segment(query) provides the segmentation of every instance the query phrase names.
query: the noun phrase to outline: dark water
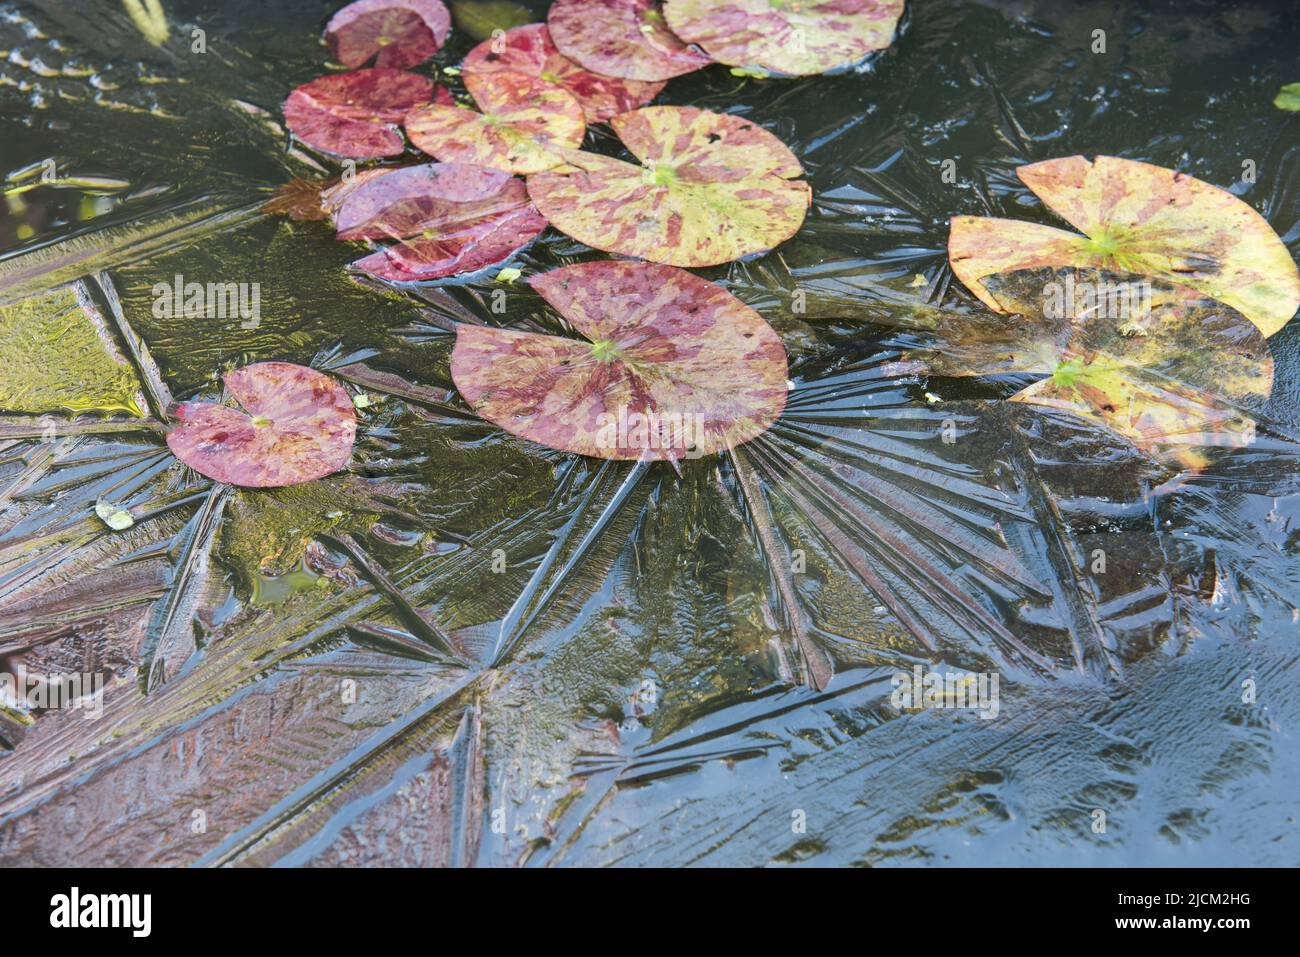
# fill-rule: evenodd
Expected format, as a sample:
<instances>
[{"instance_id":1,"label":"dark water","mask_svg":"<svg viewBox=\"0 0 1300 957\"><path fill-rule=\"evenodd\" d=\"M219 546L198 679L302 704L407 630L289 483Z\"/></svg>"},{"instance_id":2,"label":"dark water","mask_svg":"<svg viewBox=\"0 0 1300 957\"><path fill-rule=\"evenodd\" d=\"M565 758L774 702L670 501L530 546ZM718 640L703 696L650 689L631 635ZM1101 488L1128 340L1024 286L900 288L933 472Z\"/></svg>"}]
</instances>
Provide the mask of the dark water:
<instances>
[{"instance_id":1,"label":"dark water","mask_svg":"<svg viewBox=\"0 0 1300 957\"><path fill-rule=\"evenodd\" d=\"M890 368L919 309L979 309L946 269L947 217L963 212L1056 223L1014 176L1016 165L1059 156L1104 153L1172 167L1231 190L1266 217L1294 254L1300 246L1300 124L1270 103L1281 85L1300 80L1296 19L1286 4L910 2L901 38L865 71L793 81L738 78L721 66L672 81L659 101L741 113L786 140L807 167L815 204L797 238L757 260L701 271L759 309L784 337L795 385L783 422L746 450L672 467L607 464L544 450L476 420L450 383L448 318L503 322L489 310L496 272L411 295L357 285L343 268L362 253L319 223L292 223L257 212L271 188L325 170L287 144L277 109L289 90L325 71L319 33L336 3L164 3L172 39L154 49L114 2L0 3L0 152L9 198L0 220L0 301L11 303L82 278L110 327L114 303L160 369L153 394L216 396L222 370L274 358L327 368L369 396L351 472L281 492L225 492L179 466L150 432L10 439L0 449L0 659L9 671L110 673L104 715L0 713L0 862L52 864L888 864L1298 864L1297 790L1300 406L1296 324L1270 339L1278 376L1255 443L1181 477L1083 421L1002 402L1019 383L900 378ZM175 277L261 285L261 324L155 318L152 287ZM1000 676L1000 712L898 709L890 679L916 665ZM550 230L512 263L527 275L600 255ZM560 328L523 283L505 286L510 325ZM135 526L113 533L93 513L98 500L131 510ZM801 647L835 673L820 692L804 681ZM433 65L455 65L474 42L459 29ZM449 664L426 640L446 630L467 660ZM10 345L14 355L63 356L55 339ZM35 376L7 411L41 413ZM22 189L51 157L62 182ZM619 148L602 129L588 147Z\"/></svg>"}]
</instances>

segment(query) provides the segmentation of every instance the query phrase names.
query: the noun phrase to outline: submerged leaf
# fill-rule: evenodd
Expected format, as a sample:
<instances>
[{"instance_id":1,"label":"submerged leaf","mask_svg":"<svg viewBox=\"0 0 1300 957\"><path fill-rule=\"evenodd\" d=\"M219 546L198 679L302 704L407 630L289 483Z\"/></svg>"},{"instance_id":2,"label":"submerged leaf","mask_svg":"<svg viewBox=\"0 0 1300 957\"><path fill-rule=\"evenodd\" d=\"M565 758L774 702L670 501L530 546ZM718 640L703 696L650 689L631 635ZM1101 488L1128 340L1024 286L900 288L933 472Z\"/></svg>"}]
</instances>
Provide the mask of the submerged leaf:
<instances>
[{"instance_id":1,"label":"submerged leaf","mask_svg":"<svg viewBox=\"0 0 1300 957\"><path fill-rule=\"evenodd\" d=\"M709 57L685 44L667 28L660 4L655 0L556 0L548 12L548 23L551 36L561 53L587 69L606 76L643 81L664 81L699 69L713 62Z\"/></svg>"},{"instance_id":2,"label":"submerged leaf","mask_svg":"<svg viewBox=\"0 0 1300 957\"><path fill-rule=\"evenodd\" d=\"M450 13L440 0L357 0L335 13L327 25L326 36L333 56L345 67L351 69L361 66L374 57L376 67L401 68L418 65L436 52L446 40L451 26Z\"/></svg>"},{"instance_id":3,"label":"submerged leaf","mask_svg":"<svg viewBox=\"0 0 1300 957\"><path fill-rule=\"evenodd\" d=\"M357 262L356 266L375 276L394 281L426 281L477 270L503 261L537 236L548 225L530 201L523 182L500 171L471 165L437 163L386 171L350 191L336 208L335 219L339 239L393 239L399 242Z\"/></svg>"},{"instance_id":4,"label":"submerged leaf","mask_svg":"<svg viewBox=\"0 0 1300 957\"><path fill-rule=\"evenodd\" d=\"M746 119L687 107L650 107L616 117L610 122L628 150L646 165L639 166L601 155L571 151L565 154L566 169L529 177L527 189L538 207L557 229L594 248L678 266L695 267L719 264L773 248L793 236L801 226L812 198L808 183L796 179L803 171L796 157L775 136Z\"/></svg>"},{"instance_id":5,"label":"submerged leaf","mask_svg":"<svg viewBox=\"0 0 1300 957\"><path fill-rule=\"evenodd\" d=\"M495 73L505 71L523 73L562 87L578 100L589 123L600 122L647 104L664 88L664 83L617 79L586 70L559 52L552 41L546 24L538 23L518 27L478 45L467 56L463 65L466 75Z\"/></svg>"},{"instance_id":6,"label":"submerged leaf","mask_svg":"<svg viewBox=\"0 0 1300 957\"><path fill-rule=\"evenodd\" d=\"M1046 205L1085 235L1019 221L960 216L953 218L948 252L954 274L991 308L999 309L981 281L993 273L1043 266L1095 267L1147 275L1189 286L1232 306L1257 325L1267 337L1282 328L1300 307L1300 273L1285 246L1263 217L1232 194L1184 174L1143 163L1100 155L1092 162L1075 155L1019 167L1018 176Z\"/></svg>"},{"instance_id":7,"label":"submerged leaf","mask_svg":"<svg viewBox=\"0 0 1300 957\"><path fill-rule=\"evenodd\" d=\"M565 90L539 78L519 73L467 74L464 84L483 113L447 105L430 105L414 111L406 118L405 126L412 143L426 153L446 162L471 163L515 173L536 173L559 165L563 158L551 149L579 147L585 134L585 120L581 104Z\"/></svg>"},{"instance_id":8,"label":"submerged leaf","mask_svg":"<svg viewBox=\"0 0 1300 957\"><path fill-rule=\"evenodd\" d=\"M322 205L322 192L332 184L327 180L314 180L295 178L276 189L271 198L262 205L261 210L270 215L283 215L296 221L319 221L327 218L327 214Z\"/></svg>"},{"instance_id":9,"label":"submerged leaf","mask_svg":"<svg viewBox=\"0 0 1300 957\"><path fill-rule=\"evenodd\" d=\"M677 459L714 453L753 439L771 426L785 406L787 363L781 339L762 317L720 287L683 270L644 263L596 261L555 269L529 282L587 341L473 325L459 325L451 368L458 389L479 414L508 431L550 447L608 459Z\"/></svg>"},{"instance_id":10,"label":"submerged leaf","mask_svg":"<svg viewBox=\"0 0 1300 957\"><path fill-rule=\"evenodd\" d=\"M342 469L350 460L357 420L349 394L332 379L310 368L283 362L262 362L229 372L223 377L227 389L244 411L211 402L185 402L172 411L178 424L167 435L168 446L179 459L194 470L217 481L243 487L276 487L309 481Z\"/></svg>"},{"instance_id":11,"label":"submerged leaf","mask_svg":"<svg viewBox=\"0 0 1300 957\"><path fill-rule=\"evenodd\" d=\"M324 76L296 88L284 103L285 124L299 140L316 149L342 157L365 159L399 155L405 148L398 126L406 114L417 107L432 102L450 102L450 96L439 86L436 101L434 84L430 78L395 69L369 68L348 73Z\"/></svg>"},{"instance_id":12,"label":"submerged leaf","mask_svg":"<svg viewBox=\"0 0 1300 957\"><path fill-rule=\"evenodd\" d=\"M534 19L533 13L525 7L510 0L451 0L451 11L457 28L463 30L473 39L481 41L491 37L496 30L507 31L514 27L526 24Z\"/></svg>"},{"instance_id":13,"label":"submerged leaf","mask_svg":"<svg viewBox=\"0 0 1300 957\"><path fill-rule=\"evenodd\" d=\"M717 61L740 67L756 66L778 73L793 75L813 75L852 64L871 52L889 47L904 6L903 0L666 0L663 13L671 30L686 42L697 44Z\"/></svg>"},{"instance_id":14,"label":"submerged leaf","mask_svg":"<svg viewBox=\"0 0 1300 957\"><path fill-rule=\"evenodd\" d=\"M1011 400L1063 409L1098 422L1147 451L1193 465L1200 461L1190 447L1250 444L1255 424L1242 408L1270 395L1274 365L1263 336L1241 313L1194 290L1176 284L1105 271L1038 268L985 276L984 289L1000 311L1015 314L1017 320L957 318L936 329L942 344L926 359L932 372L953 376L1027 373L1047 376L1015 394Z\"/></svg>"}]
</instances>

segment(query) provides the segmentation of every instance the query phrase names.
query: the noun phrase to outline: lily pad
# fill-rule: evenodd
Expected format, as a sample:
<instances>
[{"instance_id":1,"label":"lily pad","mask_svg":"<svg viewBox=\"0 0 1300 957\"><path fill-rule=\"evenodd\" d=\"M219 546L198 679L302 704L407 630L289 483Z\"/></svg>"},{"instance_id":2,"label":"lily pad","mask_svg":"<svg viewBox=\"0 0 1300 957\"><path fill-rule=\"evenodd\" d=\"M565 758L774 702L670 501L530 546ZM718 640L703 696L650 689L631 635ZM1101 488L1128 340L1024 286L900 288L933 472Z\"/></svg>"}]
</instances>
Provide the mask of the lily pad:
<instances>
[{"instance_id":1,"label":"lily pad","mask_svg":"<svg viewBox=\"0 0 1300 957\"><path fill-rule=\"evenodd\" d=\"M548 12L548 24L552 39L562 54L587 69L606 76L649 82L664 81L699 69L711 63L711 58L684 43L668 29L660 4L654 0L555 0Z\"/></svg>"},{"instance_id":2,"label":"lily pad","mask_svg":"<svg viewBox=\"0 0 1300 957\"><path fill-rule=\"evenodd\" d=\"M999 311L1016 315L1016 320L941 315L937 349L919 356L933 373L954 376L1030 373L1046 377L1012 395L1012 400L1062 409L1097 422L1149 452L1189 465L1201 463L1194 446L1247 445L1255 429L1248 409L1270 395L1274 365L1263 335L1244 315L1220 301L1181 285L1143 276L1096 269L1033 268L985 276L984 289Z\"/></svg>"},{"instance_id":3,"label":"lily pad","mask_svg":"<svg viewBox=\"0 0 1300 957\"><path fill-rule=\"evenodd\" d=\"M369 68L342 74L323 76L299 87L290 94L284 105L285 124L299 140L315 149L341 157L368 159L399 155L404 151L404 143L398 126L407 113L419 106L435 101L435 87L430 78L395 69ZM450 102L450 95L439 86L437 102Z\"/></svg>"},{"instance_id":4,"label":"lily pad","mask_svg":"<svg viewBox=\"0 0 1300 957\"><path fill-rule=\"evenodd\" d=\"M583 336L583 340L465 324L459 325L450 368L458 390L480 415L510 432L552 448L608 459L641 460L679 459L717 452L750 440L766 431L785 409L787 362L781 339L762 317L728 292L696 275L672 267L627 261L595 261L556 269L531 279L530 284Z\"/></svg>"},{"instance_id":5,"label":"lily pad","mask_svg":"<svg viewBox=\"0 0 1300 957\"><path fill-rule=\"evenodd\" d=\"M904 8L904 0L666 0L663 13L671 30L684 41L698 45L717 61L737 67L757 67L777 73L792 75L819 74L855 63L871 52L889 47Z\"/></svg>"},{"instance_id":6,"label":"lily pad","mask_svg":"<svg viewBox=\"0 0 1300 957\"><path fill-rule=\"evenodd\" d=\"M585 69L560 53L553 42L546 24L537 23L519 27L478 45L465 58L462 67L466 75L513 72L535 76L563 88L578 100L589 123L601 122L649 103L664 88L665 82L646 82L608 77Z\"/></svg>"},{"instance_id":7,"label":"lily pad","mask_svg":"<svg viewBox=\"0 0 1300 957\"><path fill-rule=\"evenodd\" d=\"M585 117L580 103L565 90L537 77L519 73L466 75L464 84L482 113L456 106L432 105L414 111L405 118L407 134L416 147L442 161L482 165L512 173L535 173L557 166L564 160L555 150L579 147L585 134Z\"/></svg>"},{"instance_id":8,"label":"lily pad","mask_svg":"<svg viewBox=\"0 0 1300 957\"><path fill-rule=\"evenodd\" d=\"M478 270L504 260L535 238L548 224L530 201L523 181L500 171L471 165L437 163L386 171L349 192L334 213L339 239L391 239L399 242L357 262L356 267L380 278L401 282L426 281Z\"/></svg>"},{"instance_id":9,"label":"lily pad","mask_svg":"<svg viewBox=\"0 0 1300 957\"><path fill-rule=\"evenodd\" d=\"M1142 274L1189 286L1240 310L1268 337L1283 327L1300 306L1300 274L1287 249L1264 218L1232 194L1184 174L1148 164L1102 155L1091 162L1079 155L1019 167L1018 176L1051 209L1085 235L1014 220L953 217L948 256L956 276L991 308L999 308L982 284L986 276L999 272L1049 265L1104 268Z\"/></svg>"},{"instance_id":10,"label":"lily pad","mask_svg":"<svg viewBox=\"0 0 1300 957\"><path fill-rule=\"evenodd\" d=\"M349 393L329 377L309 368L286 362L260 362L225 374L225 387L243 409L202 401L180 403L171 412L177 423L166 436L170 450L190 468L216 481L243 487L276 487L302 483L344 469L351 456L357 420Z\"/></svg>"},{"instance_id":11,"label":"lily pad","mask_svg":"<svg viewBox=\"0 0 1300 957\"><path fill-rule=\"evenodd\" d=\"M357 0L338 11L327 24L326 35L332 55L345 67L351 69L361 66L373 58L376 67L401 68L418 65L436 52L446 40L451 28L450 13L440 0Z\"/></svg>"},{"instance_id":12,"label":"lily pad","mask_svg":"<svg viewBox=\"0 0 1300 957\"><path fill-rule=\"evenodd\" d=\"M797 159L775 136L746 119L687 107L649 107L615 117L610 123L629 151L642 161L643 167L593 153L568 151L565 169L528 177L528 189L535 203L551 223L570 236L597 249L684 267L712 266L776 247L799 231L811 202L810 186L797 178L803 171Z\"/></svg>"}]
</instances>

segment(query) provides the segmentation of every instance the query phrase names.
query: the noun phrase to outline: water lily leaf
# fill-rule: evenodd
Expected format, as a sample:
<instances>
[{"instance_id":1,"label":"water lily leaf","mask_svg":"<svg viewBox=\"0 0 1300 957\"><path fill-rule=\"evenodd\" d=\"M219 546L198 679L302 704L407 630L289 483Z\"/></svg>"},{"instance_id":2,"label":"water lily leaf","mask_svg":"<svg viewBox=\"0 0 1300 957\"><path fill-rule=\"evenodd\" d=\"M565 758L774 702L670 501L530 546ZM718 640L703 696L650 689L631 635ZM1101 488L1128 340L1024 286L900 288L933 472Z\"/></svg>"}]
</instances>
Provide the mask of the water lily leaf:
<instances>
[{"instance_id":1,"label":"water lily leaf","mask_svg":"<svg viewBox=\"0 0 1300 957\"><path fill-rule=\"evenodd\" d=\"M332 379L310 368L283 362L261 362L229 372L223 377L226 388L243 410L215 403L197 401L178 404L171 413L178 424L168 433L167 443L172 452L190 468L217 481L241 487L276 487L301 483L333 473L348 465L356 430L356 415L348 392Z\"/></svg>"},{"instance_id":2,"label":"water lily leaf","mask_svg":"<svg viewBox=\"0 0 1300 957\"><path fill-rule=\"evenodd\" d=\"M498 30L504 31L531 22L535 16L530 10L511 0L453 0L451 7L456 26L475 40L485 40Z\"/></svg>"},{"instance_id":3,"label":"water lily leaf","mask_svg":"<svg viewBox=\"0 0 1300 957\"><path fill-rule=\"evenodd\" d=\"M387 171L350 191L334 213L339 239L393 239L399 242L360 260L354 266L379 278L400 282L428 281L484 268L505 260L537 236L548 224L530 201L523 181L500 171L472 165L436 163Z\"/></svg>"},{"instance_id":4,"label":"water lily leaf","mask_svg":"<svg viewBox=\"0 0 1300 957\"><path fill-rule=\"evenodd\" d=\"M466 57L462 67L467 75L510 71L535 76L562 87L578 100L589 123L601 122L649 103L664 88L665 82L646 82L608 77L585 69L560 53L552 41L546 24L538 23L518 27L478 45Z\"/></svg>"},{"instance_id":5,"label":"water lily leaf","mask_svg":"<svg viewBox=\"0 0 1300 957\"><path fill-rule=\"evenodd\" d=\"M519 73L467 74L464 84L482 113L454 106L434 105L417 109L405 118L406 132L415 146L439 160L488 166L511 173L534 173L552 168L564 160L553 149L579 147L585 134L585 117L580 103L565 90L537 77Z\"/></svg>"},{"instance_id":6,"label":"water lily leaf","mask_svg":"<svg viewBox=\"0 0 1300 957\"><path fill-rule=\"evenodd\" d=\"M772 425L785 406L787 362L781 339L762 317L722 288L678 268L628 261L596 261L560 268L530 279L530 283L586 340L580 340L467 324L459 325L450 368L458 390L481 416L512 433L553 448L608 459L676 459L714 453L753 439Z\"/></svg>"},{"instance_id":7,"label":"water lily leaf","mask_svg":"<svg viewBox=\"0 0 1300 957\"><path fill-rule=\"evenodd\" d=\"M451 27L450 13L440 0L357 0L338 11L327 24L326 36L332 54L344 67L352 69L363 65L373 57L376 67L399 68L416 66L434 54L444 44Z\"/></svg>"},{"instance_id":8,"label":"water lily leaf","mask_svg":"<svg viewBox=\"0 0 1300 957\"><path fill-rule=\"evenodd\" d=\"M890 46L904 7L904 0L666 0L663 13L671 30L685 42L697 44L718 62L739 67L757 66L773 72L791 75L816 75L854 63L870 53Z\"/></svg>"},{"instance_id":9,"label":"water lily leaf","mask_svg":"<svg viewBox=\"0 0 1300 957\"><path fill-rule=\"evenodd\" d=\"M686 107L650 107L617 116L610 122L628 150L646 165L639 166L601 155L572 151L565 154L566 169L528 177L528 189L535 203L550 222L570 236L597 249L684 267L716 265L773 248L797 233L812 200L809 184L796 178L804 171L795 157L776 137L747 119Z\"/></svg>"},{"instance_id":10,"label":"water lily leaf","mask_svg":"<svg viewBox=\"0 0 1300 957\"><path fill-rule=\"evenodd\" d=\"M713 62L708 56L684 43L668 29L659 3L654 0L556 0L549 9L548 21L551 37L562 54L587 69L606 76L642 81L664 81L699 69Z\"/></svg>"},{"instance_id":11,"label":"water lily leaf","mask_svg":"<svg viewBox=\"0 0 1300 957\"><path fill-rule=\"evenodd\" d=\"M300 141L318 150L342 157L366 159L398 155L405 149L398 125L406 114L417 107L430 102L450 102L450 94L438 87L436 101L433 81L429 78L400 70L384 68L369 68L342 74L323 76L299 87L290 94L284 105L286 125Z\"/></svg>"},{"instance_id":12,"label":"water lily leaf","mask_svg":"<svg viewBox=\"0 0 1300 957\"><path fill-rule=\"evenodd\" d=\"M1283 85L1273 101L1273 105L1281 109L1292 111L1300 111L1300 82Z\"/></svg>"},{"instance_id":13,"label":"water lily leaf","mask_svg":"<svg viewBox=\"0 0 1300 957\"><path fill-rule=\"evenodd\" d=\"M1034 268L985 276L984 289L1000 310L1023 318L1016 320L945 316L936 330L942 345L925 361L932 372L951 376L1029 373L1047 376L1015 394L1011 400L1059 408L1098 422L1147 451L1191 465L1202 461L1192 447L1249 444L1255 429L1247 409L1270 394L1274 367L1264 336L1243 314L1221 302L1180 284L1102 270Z\"/></svg>"},{"instance_id":14,"label":"water lily leaf","mask_svg":"<svg viewBox=\"0 0 1300 957\"><path fill-rule=\"evenodd\" d=\"M953 217L948 253L955 275L994 310L998 307L980 286L991 273L1048 265L1104 268L1142 274L1190 286L1239 310L1269 336L1283 327L1300 306L1300 276L1287 248L1262 216L1228 192L1176 171L1115 157L1099 156L1092 162L1077 155L1019 167L1018 176L1051 209L1085 235L1010 220Z\"/></svg>"}]
</instances>

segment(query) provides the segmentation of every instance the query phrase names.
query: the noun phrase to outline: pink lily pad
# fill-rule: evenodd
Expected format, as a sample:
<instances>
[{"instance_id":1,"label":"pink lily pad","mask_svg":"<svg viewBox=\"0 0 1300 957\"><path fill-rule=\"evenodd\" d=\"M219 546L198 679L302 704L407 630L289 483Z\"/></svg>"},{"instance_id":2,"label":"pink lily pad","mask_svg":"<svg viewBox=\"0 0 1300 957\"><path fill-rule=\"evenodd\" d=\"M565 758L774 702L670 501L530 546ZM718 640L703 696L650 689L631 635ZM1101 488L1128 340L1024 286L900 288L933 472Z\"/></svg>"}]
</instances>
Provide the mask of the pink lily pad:
<instances>
[{"instance_id":1,"label":"pink lily pad","mask_svg":"<svg viewBox=\"0 0 1300 957\"><path fill-rule=\"evenodd\" d=\"M905 0L665 0L664 13L669 28L684 41L698 45L717 61L737 67L757 67L777 73L791 75L819 74L855 63L871 52L890 46Z\"/></svg>"},{"instance_id":2,"label":"pink lily pad","mask_svg":"<svg viewBox=\"0 0 1300 957\"><path fill-rule=\"evenodd\" d=\"M285 102L284 113L287 127L302 142L320 151L342 157L368 159L399 155L404 151L404 142L398 125L406 114L417 107L432 102L451 102L450 95L441 87L436 88L430 78L395 69L370 68L347 73L323 76L295 89Z\"/></svg>"},{"instance_id":3,"label":"pink lily pad","mask_svg":"<svg viewBox=\"0 0 1300 957\"><path fill-rule=\"evenodd\" d=\"M352 69L363 65L374 57L376 67L403 68L418 65L438 50L446 40L451 28L450 14L441 0L357 0L337 12L327 24L326 35L332 54L344 67Z\"/></svg>"},{"instance_id":4,"label":"pink lily pad","mask_svg":"<svg viewBox=\"0 0 1300 957\"><path fill-rule=\"evenodd\" d=\"M606 76L649 82L664 81L699 69L710 64L712 58L684 43L667 28L660 3L655 0L555 0L547 14L551 38L562 54L587 69Z\"/></svg>"},{"instance_id":5,"label":"pink lily pad","mask_svg":"<svg viewBox=\"0 0 1300 957\"><path fill-rule=\"evenodd\" d=\"M238 401L243 411L222 404L197 401L181 403L171 410L177 424L167 434L168 447L187 466L216 481L243 487L276 487L298 484L344 469L350 459L356 431L356 416L350 396L336 381L312 369L286 362L262 362L228 372L223 379L228 392Z\"/></svg>"},{"instance_id":6,"label":"pink lily pad","mask_svg":"<svg viewBox=\"0 0 1300 957\"><path fill-rule=\"evenodd\" d=\"M537 236L548 224L531 202L522 181L498 170L462 164L435 163L386 171L348 192L334 213L338 239L391 239L399 241L353 264L373 276L399 282L427 281L478 270L507 259Z\"/></svg>"},{"instance_id":7,"label":"pink lily pad","mask_svg":"<svg viewBox=\"0 0 1300 957\"><path fill-rule=\"evenodd\" d=\"M761 316L725 290L689 272L672 267L632 261L594 261L552 270L529 282L585 339L575 339L466 324L459 325L450 368L457 388L479 415L512 433L555 449L608 459L633 460L681 459L722 451L762 435L783 412L787 393L787 358L780 338Z\"/></svg>"},{"instance_id":8,"label":"pink lily pad","mask_svg":"<svg viewBox=\"0 0 1300 957\"><path fill-rule=\"evenodd\" d=\"M405 127L412 144L443 162L476 164L518 174L541 172L564 162L557 150L579 147L585 134L585 115L579 102L564 89L537 77L511 72L465 75L465 86L482 112L437 104L416 109L406 117Z\"/></svg>"},{"instance_id":9,"label":"pink lily pad","mask_svg":"<svg viewBox=\"0 0 1300 957\"><path fill-rule=\"evenodd\" d=\"M479 44L465 58L461 68L465 75L512 72L531 75L564 88L579 101L589 123L603 122L616 115L645 105L661 92L665 83L618 79L591 72L566 57L555 47L546 24L537 23L517 27Z\"/></svg>"},{"instance_id":10,"label":"pink lily pad","mask_svg":"<svg viewBox=\"0 0 1300 957\"><path fill-rule=\"evenodd\" d=\"M771 133L743 118L686 107L648 107L612 118L611 124L629 151L645 165L635 165L607 156L571 150L564 153L565 168L528 177L528 190L539 210L562 232L596 249L684 267L715 265L771 249L793 236L802 225L812 198L809 185L798 177L804 172L794 154Z\"/></svg>"}]
</instances>

